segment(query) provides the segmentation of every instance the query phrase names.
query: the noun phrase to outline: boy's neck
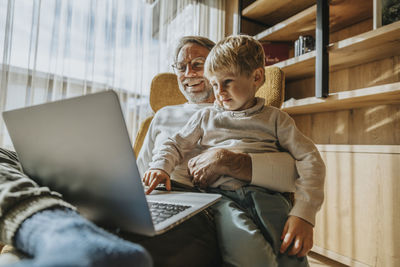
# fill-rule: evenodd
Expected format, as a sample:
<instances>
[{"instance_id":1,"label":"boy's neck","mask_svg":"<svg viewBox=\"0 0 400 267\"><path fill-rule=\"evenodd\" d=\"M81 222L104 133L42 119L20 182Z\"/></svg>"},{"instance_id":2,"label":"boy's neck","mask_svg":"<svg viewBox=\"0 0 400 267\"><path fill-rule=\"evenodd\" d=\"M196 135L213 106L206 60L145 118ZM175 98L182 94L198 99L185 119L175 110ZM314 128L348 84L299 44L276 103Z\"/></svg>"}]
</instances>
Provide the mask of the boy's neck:
<instances>
[{"instance_id":1,"label":"boy's neck","mask_svg":"<svg viewBox=\"0 0 400 267\"><path fill-rule=\"evenodd\" d=\"M257 97L254 97L251 103L252 104L246 107L242 107L238 109L234 110L227 109L222 106L220 106L226 110L233 111L241 111L249 109L253 107L257 104Z\"/></svg>"}]
</instances>

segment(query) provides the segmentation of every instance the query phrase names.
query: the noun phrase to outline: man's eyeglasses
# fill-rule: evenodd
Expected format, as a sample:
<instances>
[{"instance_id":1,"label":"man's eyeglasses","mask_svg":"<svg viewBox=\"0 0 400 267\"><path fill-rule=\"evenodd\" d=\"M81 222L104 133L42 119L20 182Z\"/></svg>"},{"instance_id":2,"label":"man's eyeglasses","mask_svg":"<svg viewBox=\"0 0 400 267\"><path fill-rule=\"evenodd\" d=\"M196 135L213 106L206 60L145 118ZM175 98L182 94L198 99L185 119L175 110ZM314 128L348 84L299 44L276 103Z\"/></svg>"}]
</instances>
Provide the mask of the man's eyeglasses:
<instances>
[{"instance_id":1,"label":"man's eyeglasses","mask_svg":"<svg viewBox=\"0 0 400 267\"><path fill-rule=\"evenodd\" d=\"M206 59L203 57L199 57L194 59L193 59L189 62L176 62L171 66L179 73L185 73L187 68L187 65L190 64L192 70L197 71L202 71L204 68L204 64Z\"/></svg>"}]
</instances>

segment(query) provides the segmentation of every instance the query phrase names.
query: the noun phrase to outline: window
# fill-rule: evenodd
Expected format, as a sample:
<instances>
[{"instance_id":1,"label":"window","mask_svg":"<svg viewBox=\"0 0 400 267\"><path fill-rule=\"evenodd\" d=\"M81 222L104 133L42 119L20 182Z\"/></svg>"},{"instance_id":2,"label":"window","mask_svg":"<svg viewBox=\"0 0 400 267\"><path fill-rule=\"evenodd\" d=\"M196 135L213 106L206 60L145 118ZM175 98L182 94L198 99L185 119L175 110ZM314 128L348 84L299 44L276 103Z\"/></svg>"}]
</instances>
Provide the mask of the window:
<instances>
[{"instance_id":1,"label":"window","mask_svg":"<svg viewBox=\"0 0 400 267\"><path fill-rule=\"evenodd\" d=\"M212 24L212 37L207 30L201 29L201 24L210 25L200 22L200 17L219 21L219 27L223 29L224 1L172 0L147 1L137 0L0 0L0 111L7 110L109 89L116 90L119 94L125 117L131 136L134 137L141 121L151 113L148 103L149 89L152 77L160 72L170 71L171 57L176 40L181 36L199 34L210 37L215 41L223 37L223 31L215 35L216 22ZM8 137L2 119L0 119L0 145L10 147L11 143ZM183 18L187 25L181 29ZM209 16L209 14L220 14L217 16Z\"/></svg>"}]
</instances>

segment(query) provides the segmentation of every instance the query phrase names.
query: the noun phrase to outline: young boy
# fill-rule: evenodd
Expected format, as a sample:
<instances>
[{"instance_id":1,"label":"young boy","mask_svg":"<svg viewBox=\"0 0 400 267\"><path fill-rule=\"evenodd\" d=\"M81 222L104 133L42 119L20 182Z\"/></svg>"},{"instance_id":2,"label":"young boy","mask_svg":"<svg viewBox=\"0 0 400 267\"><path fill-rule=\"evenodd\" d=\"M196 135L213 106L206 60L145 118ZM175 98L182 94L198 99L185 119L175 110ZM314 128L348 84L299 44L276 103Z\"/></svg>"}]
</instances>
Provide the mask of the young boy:
<instances>
[{"instance_id":1,"label":"young boy","mask_svg":"<svg viewBox=\"0 0 400 267\"><path fill-rule=\"evenodd\" d=\"M213 86L216 99L213 107L207 107L194 114L184 128L160 147L143 179L144 183L150 187L149 194L156 185L163 183L170 189L170 174L186 153L198 146L205 150L216 148L223 148L244 153L253 153L289 151L295 159L299 177L296 182L295 203L293 207L281 194L267 189L249 185L240 177L218 177L211 181L206 181L197 173L192 182L202 188L211 183L208 191L222 194L225 198L213 207L223 259L225 263L236 266L308 266L305 258L299 260L295 257L283 256L279 254L281 239L292 244L291 250L301 254L301 250L312 244L312 227L315 223L315 215L322 203L325 166L315 145L297 129L293 120L285 113L274 107L264 106L264 99L254 97L255 93L264 82L264 54L261 44L250 36L240 35L226 38L217 44L211 51L205 62L205 75ZM287 234L289 227L294 227L306 237L303 243ZM285 224L288 215L294 219ZM249 243L253 244L250 248Z\"/></svg>"}]
</instances>

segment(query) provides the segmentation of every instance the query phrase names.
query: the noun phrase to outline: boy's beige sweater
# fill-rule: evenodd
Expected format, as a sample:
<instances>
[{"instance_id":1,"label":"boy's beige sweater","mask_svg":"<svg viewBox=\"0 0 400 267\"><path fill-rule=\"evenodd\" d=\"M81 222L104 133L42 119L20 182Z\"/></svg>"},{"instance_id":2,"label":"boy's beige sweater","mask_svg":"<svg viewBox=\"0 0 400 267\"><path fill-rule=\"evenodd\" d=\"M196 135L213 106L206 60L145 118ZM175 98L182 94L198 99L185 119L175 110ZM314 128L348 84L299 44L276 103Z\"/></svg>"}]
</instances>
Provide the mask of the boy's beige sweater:
<instances>
[{"instance_id":1,"label":"boy's beige sweater","mask_svg":"<svg viewBox=\"0 0 400 267\"><path fill-rule=\"evenodd\" d=\"M293 120L288 114L274 107L264 106L264 99L258 98L256 105L249 109L241 111L227 111L217 105L205 108L194 114L184 128L165 142L154 156L150 167L164 170L170 174L186 155L199 145L204 149L223 148L238 152L251 153L258 153L288 151L296 160L296 166L299 177L295 182L295 204L289 215L299 216L315 226L315 215L320 208L324 197L323 191L325 172L325 166L314 143L297 129ZM221 177L213 186L220 186L224 189L233 190L244 184L233 177Z\"/></svg>"}]
</instances>

